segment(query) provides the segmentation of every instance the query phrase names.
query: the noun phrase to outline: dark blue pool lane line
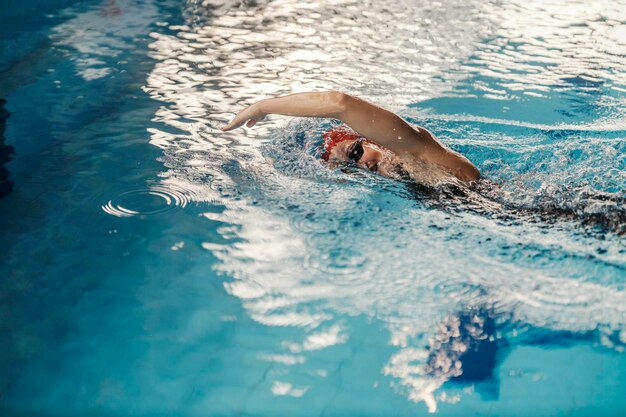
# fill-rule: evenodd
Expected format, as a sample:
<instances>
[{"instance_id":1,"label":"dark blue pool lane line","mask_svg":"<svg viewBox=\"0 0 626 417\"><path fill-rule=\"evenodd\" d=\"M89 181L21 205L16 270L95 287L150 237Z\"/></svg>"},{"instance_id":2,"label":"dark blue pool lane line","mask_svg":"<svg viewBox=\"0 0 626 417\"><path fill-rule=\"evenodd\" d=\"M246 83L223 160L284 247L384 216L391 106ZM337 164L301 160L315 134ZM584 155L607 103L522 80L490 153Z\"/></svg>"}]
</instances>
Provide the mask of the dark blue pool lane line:
<instances>
[{"instance_id":1,"label":"dark blue pool lane line","mask_svg":"<svg viewBox=\"0 0 626 417\"><path fill-rule=\"evenodd\" d=\"M5 166L11 159L15 149L12 146L5 144L5 131L9 114L5 107L6 101L0 98L0 198L4 197L13 189L13 184L9 177L9 170Z\"/></svg>"}]
</instances>

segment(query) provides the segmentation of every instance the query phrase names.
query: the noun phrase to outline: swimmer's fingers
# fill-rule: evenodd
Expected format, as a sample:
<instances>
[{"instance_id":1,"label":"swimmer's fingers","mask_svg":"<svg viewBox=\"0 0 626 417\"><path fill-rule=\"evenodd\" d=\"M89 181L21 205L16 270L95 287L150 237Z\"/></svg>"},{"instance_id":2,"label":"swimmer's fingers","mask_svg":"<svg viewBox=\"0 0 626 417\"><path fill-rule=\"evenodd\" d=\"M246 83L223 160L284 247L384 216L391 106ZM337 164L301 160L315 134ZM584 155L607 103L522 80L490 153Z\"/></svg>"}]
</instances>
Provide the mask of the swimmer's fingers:
<instances>
[{"instance_id":1,"label":"swimmer's fingers","mask_svg":"<svg viewBox=\"0 0 626 417\"><path fill-rule=\"evenodd\" d=\"M234 119L220 129L225 132L228 131L235 129L241 126L242 126L245 121L245 119L240 118L238 114Z\"/></svg>"},{"instance_id":2,"label":"swimmer's fingers","mask_svg":"<svg viewBox=\"0 0 626 417\"><path fill-rule=\"evenodd\" d=\"M222 128L222 131L229 131L237 128L241 126L245 123L247 127L252 127L259 121L263 119L265 115L260 113L256 110L254 105L252 105L239 112L232 121Z\"/></svg>"}]
</instances>

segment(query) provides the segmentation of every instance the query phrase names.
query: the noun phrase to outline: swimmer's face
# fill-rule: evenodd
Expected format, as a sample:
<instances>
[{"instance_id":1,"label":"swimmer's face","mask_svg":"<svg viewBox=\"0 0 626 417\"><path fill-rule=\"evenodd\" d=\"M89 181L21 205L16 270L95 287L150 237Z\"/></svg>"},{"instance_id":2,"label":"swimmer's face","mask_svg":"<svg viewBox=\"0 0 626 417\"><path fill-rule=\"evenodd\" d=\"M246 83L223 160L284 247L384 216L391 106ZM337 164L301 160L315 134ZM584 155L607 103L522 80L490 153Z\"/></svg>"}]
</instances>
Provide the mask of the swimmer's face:
<instances>
[{"instance_id":1,"label":"swimmer's face","mask_svg":"<svg viewBox=\"0 0 626 417\"><path fill-rule=\"evenodd\" d=\"M354 140L344 140L332 148L329 159L338 161L353 162L359 167L369 169L373 171L378 171L378 164L383 160L383 149L379 146L371 142L360 139Z\"/></svg>"}]
</instances>

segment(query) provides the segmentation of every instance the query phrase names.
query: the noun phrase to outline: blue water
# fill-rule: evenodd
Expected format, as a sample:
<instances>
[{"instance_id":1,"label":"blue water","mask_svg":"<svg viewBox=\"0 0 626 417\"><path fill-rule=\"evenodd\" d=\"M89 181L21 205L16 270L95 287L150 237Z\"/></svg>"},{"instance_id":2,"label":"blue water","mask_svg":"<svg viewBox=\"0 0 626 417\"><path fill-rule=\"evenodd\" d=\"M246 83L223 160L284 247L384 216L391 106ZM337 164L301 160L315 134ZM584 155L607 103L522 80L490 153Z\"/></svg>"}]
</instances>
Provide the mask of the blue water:
<instances>
[{"instance_id":1,"label":"blue water","mask_svg":"<svg viewBox=\"0 0 626 417\"><path fill-rule=\"evenodd\" d=\"M0 415L5 416L292 416L398 415L625 416L626 340L626 123L626 5L527 1L376 2L109 0L39 2L7 1L0 8L0 231ZM427 192L418 186L351 169L329 169L319 161L320 134L330 122L273 117L257 127L223 134L216 129L245 104L274 95L335 88L366 97L433 131L446 144L468 156L492 183L460 196L452 192Z\"/></svg>"}]
</instances>

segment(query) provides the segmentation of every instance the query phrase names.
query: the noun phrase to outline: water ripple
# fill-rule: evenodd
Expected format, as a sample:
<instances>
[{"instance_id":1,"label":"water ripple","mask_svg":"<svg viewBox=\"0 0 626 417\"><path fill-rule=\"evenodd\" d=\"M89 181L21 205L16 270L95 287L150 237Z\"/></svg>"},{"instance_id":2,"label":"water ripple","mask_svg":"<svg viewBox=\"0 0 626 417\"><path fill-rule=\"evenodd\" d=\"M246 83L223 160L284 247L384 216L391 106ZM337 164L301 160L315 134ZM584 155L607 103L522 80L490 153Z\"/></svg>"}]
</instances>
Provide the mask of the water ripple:
<instances>
[{"instance_id":1,"label":"water ripple","mask_svg":"<svg viewBox=\"0 0 626 417\"><path fill-rule=\"evenodd\" d=\"M138 189L126 191L102 206L102 210L111 215L118 217L149 216L160 214L178 208L184 208L190 201L189 196L179 191L161 186L155 186L148 189Z\"/></svg>"}]
</instances>

